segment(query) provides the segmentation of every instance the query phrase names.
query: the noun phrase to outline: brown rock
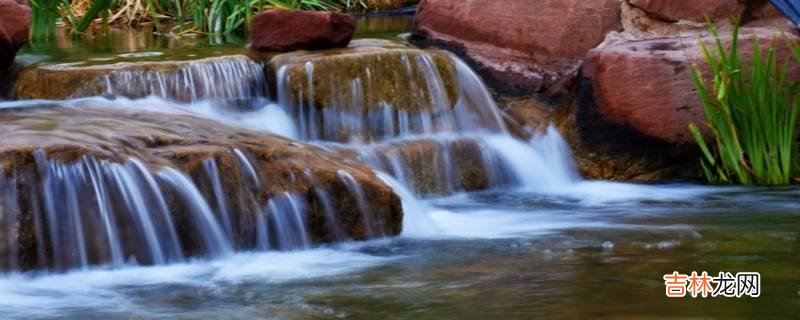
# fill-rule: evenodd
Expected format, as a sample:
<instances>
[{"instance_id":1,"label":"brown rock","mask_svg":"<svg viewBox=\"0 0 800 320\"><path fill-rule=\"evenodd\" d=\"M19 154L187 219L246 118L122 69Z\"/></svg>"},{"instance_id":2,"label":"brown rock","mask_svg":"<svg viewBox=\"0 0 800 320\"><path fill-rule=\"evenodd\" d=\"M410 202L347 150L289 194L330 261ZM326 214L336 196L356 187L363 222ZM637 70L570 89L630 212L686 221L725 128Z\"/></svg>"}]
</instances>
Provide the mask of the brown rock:
<instances>
[{"instance_id":1,"label":"brown rock","mask_svg":"<svg viewBox=\"0 0 800 320\"><path fill-rule=\"evenodd\" d=\"M706 65L696 39L691 37L684 38L667 38L633 42L596 49L589 52L584 68L584 76L591 80L593 95L593 104L601 121L630 129L643 135L673 144L694 143L687 126L692 122L700 124L705 123L705 115L693 84L690 65L695 64L704 70ZM754 39L758 36L765 51L771 38L777 35L779 43L784 43L778 51L779 62L789 58L790 52L780 36L772 29L743 29L741 40L741 50L746 56L751 52ZM800 66L794 64L789 74L800 75ZM723 35L724 41L730 42L730 35ZM711 44L714 39L704 38L705 42ZM800 38L793 36L788 37L796 41Z\"/></svg>"},{"instance_id":2,"label":"brown rock","mask_svg":"<svg viewBox=\"0 0 800 320\"><path fill-rule=\"evenodd\" d=\"M276 55L268 62L269 70L279 78L269 82L277 84L278 99L293 112L295 117L301 120L301 132L303 127L321 126L325 128L315 138L333 141L347 142L355 135L369 140L395 130L384 126L381 122L375 123L365 120L374 116L381 116L386 111L414 114L422 112L435 112L434 108L453 108L458 98L455 64L448 56L440 52L431 52L380 40L355 40L349 48L310 52L300 51ZM357 116L340 118L343 114Z\"/></svg>"},{"instance_id":3,"label":"brown rock","mask_svg":"<svg viewBox=\"0 0 800 320\"><path fill-rule=\"evenodd\" d=\"M250 26L251 38L251 47L256 50L263 51L273 51L282 52L298 50L310 50L345 47L350 41L355 30L355 22L352 16L331 12L317 12L298 10L271 10L256 15L253 19Z\"/></svg>"},{"instance_id":4,"label":"brown rock","mask_svg":"<svg viewBox=\"0 0 800 320\"><path fill-rule=\"evenodd\" d=\"M80 62L49 65L36 65L27 67L20 71L15 82L15 94L17 99L62 99L106 95L138 98L154 95L180 101L193 101L205 99L238 99L266 95L266 79L262 65L248 56L238 54L234 55L183 61L146 61L91 65ZM216 83L225 79L233 79L237 81L228 81L224 86Z\"/></svg>"},{"instance_id":5,"label":"brown rock","mask_svg":"<svg viewBox=\"0 0 800 320\"><path fill-rule=\"evenodd\" d=\"M0 69L5 69L12 63L19 48L27 42L31 20L29 7L26 0L0 0Z\"/></svg>"},{"instance_id":6,"label":"brown rock","mask_svg":"<svg viewBox=\"0 0 800 320\"><path fill-rule=\"evenodd\" d=\"M521 0L498 1L494 0L423 0L420 5L416 17L415 34L420 43L444 47L464 57L482 75L489 85L499 92L518 95L539 91L557 82L566 75L574 73L587 51L602 42L607 32L620 29L620 6L618 0L543 0L539 1Z\"/></svg>"},{"instance_id":7,"label":"brown rock","mask_svg":"<svg viewBox=\"0 0 800 320\"><path fill-rule=\"evenodd\" d=\"M287 193L304 197L308 203L303 212L311 243L325 243L339 240L331 230L325 207L330 204L345 238L358 240L399 234L402 227L402 207L399 199L390 188L377 178L371 168L319 148L261 132L246 130L191 116L147 112L106 106L69 108L43 105L20 110L0 112L0 133L4 138L0 144L0 172L7 179L15 179L20 191L31 190L41 181L33 155L36 150L43 150L50 160L68 163L90 156L99 161L123 162L130 158L138 159L154 173L166 167L176 168L190 176L211 207L216 206L210 185L209 174L203 167L206 160L213 159L218 167L222 188L227 196L230 216L233 226L233 247L245 250L255 248L256 216L269 200ZM13 215L19 222L19 269L47 268L53 260L47 258L49 251L37 253L37 246L48 248L49 238L37 239L34 232L33 204L43 194L19 192L19 215ZM163 187L168 209L172 213L184 256L202 255L202 247L192 239L198 235L180 231L190 227L192 223L182 209L185 204L170 200L170 191ZM360 204L347 184L342 181L340 171L348 172L362 188L369 210L363 214ZM246 174L233 150L239 150L246 155L260 183L253 183ZM104 262L103 250L92 250L95 243L87 239L93 264ZM97 215L97 206L89 202L81 213L86 221ZM326 204L316 189L323 189L333 200ZM7 255L0 255L0 271L6 266ZM147 256L138 256L139 263L148 263Z\"/></svg>"}]
</instances>

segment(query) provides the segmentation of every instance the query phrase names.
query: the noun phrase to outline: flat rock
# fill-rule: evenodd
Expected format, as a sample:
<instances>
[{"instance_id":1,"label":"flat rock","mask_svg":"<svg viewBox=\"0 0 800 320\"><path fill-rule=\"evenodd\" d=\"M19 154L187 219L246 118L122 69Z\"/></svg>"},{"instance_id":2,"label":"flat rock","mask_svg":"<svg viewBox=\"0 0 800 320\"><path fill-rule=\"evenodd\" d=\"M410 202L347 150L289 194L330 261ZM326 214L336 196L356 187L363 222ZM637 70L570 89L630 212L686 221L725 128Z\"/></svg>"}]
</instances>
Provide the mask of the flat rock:
<instances>
[{"instance_id":1,"label":"flat rock","mask_svg":"<svg viewBox=\"0 0 800 320\"><path fill-rule=\"evenodd\" d=\"M382 182L369 167L316 147L269 134L232 127L217 122L184 115L151 112L110 106L89 104L69 107L41 105L0 112L0 133L5 136L0 145L0 162L5 178L17 181L20 190L27 190L40 182L40 175L34 153L40 151L46 154L49 162L73 163L90 157L96 161L121 163L133 158L141 162L154 174L168 168L179 170L189 176L209 203L214 204L213 188L206 166L208 160L213 160L218 168L222 188L228 198L230 218L233 223L233 247L244 250L256 248L256 217L271 199L288 194L304 197L308 202L304 216L311 243L325 243L341 240L332 233L328 215L333 211L345 238L359 240L400 234L402 226L402 205L392 189ZM47 261L38 256L32 224L21 223L19 246L19 266L23 269L47 267ZM190 221L181 222L182 204L169 201L170 197L166 194L168 209L175 214L176 226L186 256L200 254L191 237L196 235L181 232ZM33 221L32 205L43 195L20 192L18 221ZM361 188L369 211L362 212L362 204L341 176L346 172ZM328 202L320 197L319 190L324 190L333 200ZM243 166L238 153L245 156L252 167ZM82 212L87 220L96 208ZM4 264L5 255L0 255L0 270ZM256 177L250 177L242 172L252 172Z\"/></svg>"}]
</instances>

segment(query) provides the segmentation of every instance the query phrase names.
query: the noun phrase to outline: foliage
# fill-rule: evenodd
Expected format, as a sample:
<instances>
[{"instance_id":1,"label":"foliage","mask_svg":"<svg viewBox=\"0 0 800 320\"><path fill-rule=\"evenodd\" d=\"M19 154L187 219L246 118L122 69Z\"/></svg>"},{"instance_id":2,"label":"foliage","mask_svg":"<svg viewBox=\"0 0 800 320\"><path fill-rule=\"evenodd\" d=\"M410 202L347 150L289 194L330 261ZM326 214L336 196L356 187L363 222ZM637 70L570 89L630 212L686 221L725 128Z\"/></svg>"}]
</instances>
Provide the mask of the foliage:
<instances>
[{"instance_id":1,"label":"foliage","mask_svg":"<svg viewBox=\"0 0 800 320\"><path fill-rule=\"evenodd\" d=\"M32 0L33 20L32 37L39 38L52 35L58 19L73 27L73 33L83 33L97 17L104 17L104 23L110 23L134 25L152 22L173 24L172 33L197 33L220 34L246 31L250 20L255 13L266 8L277 8L331 11L358 11L367 9L366 0Z\"/></svg>"},{"instance_id":2,"label":"foliage","mask_svg":"<svg viewBox=\"0 0 800 320\"><path fill-rule=\"evenodd\" d=\"M58 9L64 0L31 0L30 3L32 10L32 15L31 36L34 38L40 38L47 37L54 34L56 22L58 18Z\"/></svg>"},{"instance_id":3,"label":"foliage","mask_svg":"<svg viewBox=\"0 0 800 320\"><path fill-rule=\"evenodd\" d=\"M765 54L758 39L754 41L751 63L747 63L739 48L740 27L735 27L729 48L725 44L712 24L708 26L715 39L715 53L711 52L706 44L700 41L700 45L713 78L706 82L697 67L693 68L693 78L708 119L708 126L714 137L713 148L706 143L700 130L694 123L689 127L703 153L702 166L709 181L716 183L735 183L747 185L787 185L798 175L800 163L797 140L798 112L800 108L800 90L798 84L787 78L789 61L777 61L778 39L773 39ZM794 54L800 62L800 48L794 47Z\"/></svg>"}]
</instances>

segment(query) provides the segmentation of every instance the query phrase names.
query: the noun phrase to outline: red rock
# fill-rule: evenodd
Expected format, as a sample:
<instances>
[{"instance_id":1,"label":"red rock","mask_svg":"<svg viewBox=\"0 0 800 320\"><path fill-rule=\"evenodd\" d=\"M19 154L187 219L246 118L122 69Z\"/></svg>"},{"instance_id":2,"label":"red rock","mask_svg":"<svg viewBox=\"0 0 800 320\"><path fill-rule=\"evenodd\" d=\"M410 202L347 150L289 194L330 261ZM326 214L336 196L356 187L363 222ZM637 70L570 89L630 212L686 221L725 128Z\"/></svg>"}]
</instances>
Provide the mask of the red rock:
<instances>
[{"instance_id":1,"label":"red rock","mask_svg":"<svg viewBox=\"0 0 800 320\"><path fill-rule=\"evenodd\" d=\"M701 21L705 21L707 17L714 20L734 17L739 16L745 11L746 7L742 1L736 0L628 0L631 4L638 7L652 15L661 19L671 21L686 20Z\"/></svg>"},{"instance_id":2,"label":"red rock","mask_svg":"<svg viewBox=\"0 0 800 320\"><path fill-rule=\"evenodd\" d=\"M415 37L422 42L446 48L466 58L495 90L502 93L523 94L539 91L550 86L576 70L587 51L601 43L607 32L620 29L620 4L618 0L470 0L423 0L419 6L416 17Z\"/></svg>"},{"instance_id":3,"label":"red rock","mask_svg":"<svg viewBox=\"0 0 800 320\"><path fill-rule=\"evenodd\" d=\"M28 38L31 19L30 14L30 8L25 0L0 0L0 69L5 68L12 63L19 48L27 42Z\"/></svg>"},{"instance_id":4,"label":"red rock","mask_svg":"<svg viewBox=\"0 0 800 320\"><path fill-rule=\"evenodd\" d=\"M694 143L687 126L693 122L703 127L706 118L693 83L690 66L693 62L702 69L708 68L695 38L667 38L632 42L596 49L589 52L583 70L585 77L591 79L592 83L594 109L599 117L598 122L605 122L633 130L646 136L673 144ZM770 38L784 39L775 29L757 28L759 29L744 29L741 38L741 50L746 57L751 54L755 37L762 39L760 43L766 49ZM782 62L790 56L790 51L783 40L777 40L783 45L779 46L778 59ZM800 77L800 64L794 62L789 74ZM786 35L796 41L800 41L800 36ZM711 44L713 40L705 37L706 43ZM723 36L724 41L730 41L730 36Z\"/></svg>"},{"instance_id":5,"label":"red rock","mask_svg":"<svg viewBox=\"0 0 800 320\"><path fill-rule=\"evenodd\" d=\"M298 50L311 50L346 47L350 41L355 30L355 22L352 16L330 12L319 12L296 10L271 10L259 14L253 18L250 29L251 33L251 47L256 50L263 51L275 51L282 52Z\"/></svg>"}]
</instances>

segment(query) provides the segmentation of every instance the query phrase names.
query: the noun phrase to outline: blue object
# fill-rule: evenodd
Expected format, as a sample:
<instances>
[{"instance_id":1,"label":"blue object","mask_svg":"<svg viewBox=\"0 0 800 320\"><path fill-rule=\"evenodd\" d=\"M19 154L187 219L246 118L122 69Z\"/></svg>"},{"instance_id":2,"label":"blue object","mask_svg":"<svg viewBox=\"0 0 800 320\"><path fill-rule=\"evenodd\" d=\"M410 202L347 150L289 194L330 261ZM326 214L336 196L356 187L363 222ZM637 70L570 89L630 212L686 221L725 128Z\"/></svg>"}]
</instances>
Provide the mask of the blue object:
<instances>
[{"instance_id":1,"label":"blue object","mask_svg":"<svg viewBox=\"0 0 800 320\"><path fill-rule=\"evenodd\" d=\"M775 7L777 8L788 18L796 25L800 26L800 0L770 0Z\"/></svg>"}]
</instances>

